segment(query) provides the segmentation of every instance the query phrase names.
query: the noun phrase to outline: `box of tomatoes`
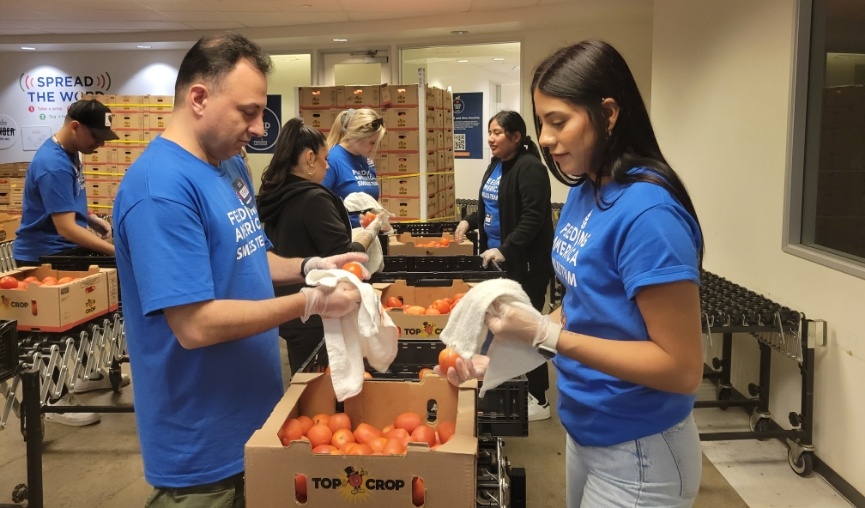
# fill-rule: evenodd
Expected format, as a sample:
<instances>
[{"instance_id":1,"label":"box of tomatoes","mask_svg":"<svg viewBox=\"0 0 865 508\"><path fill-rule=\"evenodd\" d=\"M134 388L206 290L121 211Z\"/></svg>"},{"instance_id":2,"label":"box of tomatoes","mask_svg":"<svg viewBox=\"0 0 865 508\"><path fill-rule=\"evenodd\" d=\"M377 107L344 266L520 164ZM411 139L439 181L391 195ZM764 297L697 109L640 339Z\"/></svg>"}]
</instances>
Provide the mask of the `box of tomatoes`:
<instances>
[{"instance_id":1,"label":"box of tomatoes","mask_svg":"<svg viewBox=\"0 0 865 508\"><path fill-rule=\"evenodd\" d=\"M477 490L476 382L454 387L443 378L431 376L418 382L365 381L362 392L337 407L330 375L298 373L262 428L255 432L245 447L246 505L250 508L303 505L312 508L348 505L373 508L385 507L474 508Z\"/></svg>"},{"instance_id":2,"label":"box of tomatoes","mask_svg":"<svg viewBox=\"0 0 865 508\"><path fill-rule=\"evenodd\" d=\"M440 237L418 236L413 236L411 232L405 232L390 237L387 250L388 255L419 256L445 256L474 255L474 244L467 239L458 244L451 233L443 232Z\"/></svg>"},{"instance_id":3,"label":"box of tomatoes","mask_svg":"<svg viewBox=\"0 0 865 508\"><path fill-rule=\"evenodd\" d=\"M0 274L0 319L17 321L17 329L27 331L62 332L118 309L118 283L116 269L93 266L84 271L56 270L50 265L44 264L38 267L27 267Z\"/></svg>"},{"instance_id":4,"label":"box of tomatoes","mask_svg":"<svg viewBox=\"0 0 865 508\"><path fill-rule=\"evenodd\" d=\"M381 292L381 301L393 321L400 329L400 338L415 339L426 339L439 337L448 321L450 310L455 304L472 286L460 279L418 281L414 283L399 279L391 283L376 283L372 286Z\"/></svg>"}]
</instances>

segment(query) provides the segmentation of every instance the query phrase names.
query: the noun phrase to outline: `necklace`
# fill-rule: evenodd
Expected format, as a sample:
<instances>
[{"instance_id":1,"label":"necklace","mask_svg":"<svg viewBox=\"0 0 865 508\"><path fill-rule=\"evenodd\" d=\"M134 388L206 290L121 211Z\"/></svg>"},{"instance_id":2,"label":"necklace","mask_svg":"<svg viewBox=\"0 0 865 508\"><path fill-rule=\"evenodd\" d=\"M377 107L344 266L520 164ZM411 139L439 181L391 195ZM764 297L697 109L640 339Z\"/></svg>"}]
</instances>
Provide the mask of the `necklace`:
<instances>
[{"instance_id":1,"label":"necklace","mask_svg":"<svg viewBox=\"0 0 865 508\"><path fill-rule=\"evenodd\" d=\"M81 163L79 158L77 152L71 152L65 148L61 142L57 139L56 135L52 135L52 140L65 152L72 162L75 167L76 172L80 172L81 168Z\"/></svg>"}]
</instances>

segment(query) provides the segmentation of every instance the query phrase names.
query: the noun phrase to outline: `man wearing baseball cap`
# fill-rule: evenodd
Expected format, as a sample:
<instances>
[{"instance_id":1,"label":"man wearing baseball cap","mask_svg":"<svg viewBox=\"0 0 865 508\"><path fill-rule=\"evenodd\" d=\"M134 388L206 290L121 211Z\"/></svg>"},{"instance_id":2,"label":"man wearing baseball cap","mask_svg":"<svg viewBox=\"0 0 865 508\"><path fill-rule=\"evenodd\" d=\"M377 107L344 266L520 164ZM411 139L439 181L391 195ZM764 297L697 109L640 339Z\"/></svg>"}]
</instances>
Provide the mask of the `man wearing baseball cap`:
<instances>
[{"instance_id":1,"label":"man wearing baseball cap","mask_svg":"<svg viewBox=\"0 0 865 508\"><path fill-rule=\"evenodd\" d=\"M111 237L111 225L99 217L88 213L84 175L79 154L92 154L107 141L119 139L111 127L112 116L110 109L96 100L80 100L71 105L61 128L37 150L26 173L23 197L21 224L13 244L13 255L18 267L38 265L40 257L54 254L78 247L110 256L115 256L114 245L104 239ZM72 426L82 426L98 422L100 418L97 413L45 413L46 420ZM109 380L105 377L98 379L78 380L75 392L111 387ZM70 394L66 394L59 400L51 403L61 405L76 405ZM87 228L92 228L96 235Z\"/></svg>"}]
</instances>

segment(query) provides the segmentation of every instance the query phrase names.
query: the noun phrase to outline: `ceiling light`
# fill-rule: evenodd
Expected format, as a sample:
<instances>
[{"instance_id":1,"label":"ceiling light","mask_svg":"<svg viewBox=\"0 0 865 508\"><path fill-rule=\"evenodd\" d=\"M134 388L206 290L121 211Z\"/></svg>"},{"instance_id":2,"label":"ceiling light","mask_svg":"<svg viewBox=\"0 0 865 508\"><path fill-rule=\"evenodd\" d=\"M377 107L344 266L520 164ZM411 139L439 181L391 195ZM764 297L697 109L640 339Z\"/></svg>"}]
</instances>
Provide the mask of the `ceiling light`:
<instances>
[{"instance_id":1,"label":"ceiling light","mask_svg":"<svg viewBox=\"0 0 865 508\"><path fill-rule=\"evenodd\" d=\"M466 30L455 30L450 32L452 33L450 34L457 35L466 35L470 32Z\"/></svg>"},{"instance_id":2,"label":"ceiling light","mask_svg":"<svg viewBox=\"0 0 865 508\"><path fill-rule=\"evenodd\" d=\"M137 48L142 49L150 49L153 47L150 45L137 45Z\"/></svg>"},{"instance_id":3,"label":"ceiling light","mask_svg":"<svg viewBox=\"0 0 865 508\"><path fill-rule=\"evenodd\" d=\"M26 46L22 46L21 49L24 50L35 50L38 48Z\"/></svg>"},{"instance_id":4,"label":"ceiling light","mask_svg":"<svg viewBox=\"0 0 865 508\"><path fill-rule=\"evenodd\" d=\"M457 60L457 63L468 63L468 60L464 59L459 59L461 60Z\"/></svg>"},{"instance_id":5,"label":"ceiling light","mask_svg":"<svg viewBox=\"0 0 865 508\"><path fill-rule=\"evenodd\" d=\"M347 42L350 40L347 38L333 38L332 41L335 42Z\"/></svg>"},{"instance_id":6,"label":"ceiling light","mask_svg":"<svg viewBox=\"0 0 865 508\"><path fill-rule=\"evenodd\" d=\"M503 61L506 59L499 57L495 57L497 58L493 58L493 61Z\"/></svg>"}]
</instances>

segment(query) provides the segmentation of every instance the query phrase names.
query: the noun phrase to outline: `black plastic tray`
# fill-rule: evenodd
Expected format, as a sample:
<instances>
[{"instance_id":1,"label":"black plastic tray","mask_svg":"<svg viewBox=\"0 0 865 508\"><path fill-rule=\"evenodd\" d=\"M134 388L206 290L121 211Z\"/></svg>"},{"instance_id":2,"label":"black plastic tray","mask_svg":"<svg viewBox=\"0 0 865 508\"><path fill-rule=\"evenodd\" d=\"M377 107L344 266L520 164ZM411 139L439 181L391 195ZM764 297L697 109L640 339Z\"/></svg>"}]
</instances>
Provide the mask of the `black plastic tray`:
<instances>
[{"instance_id":1,"label":"black plastic tray","mask_svg":"<svg viewBox=\"0 0 865 508\"><path fill-rule=\"evenodd\" d=\"M107 268L116 268L117 265L115 256L109 256L91 251L82 247L79 247L51 255L40 257L40 263L50 263L54 269L60 270L79 271L86 271L92 265L96 265Z\"/></svg>"},{"instance_id":2,"label":"black plastic tray","mask_svg":"<svg viewBox=\"0 0 865 508\"><path fill-rule=\"evenodd\" d=\"M477 399L477 422L479 435L524 437L528 435L528 381L524 375L510 380L487 392L484 397ZM377 380L416 381L421 368L431 368L438 363L438 353L445 347L441 341L399 340L397 356L386 373L380 373L366 365L366 370ZM326 348L322 342L300 368L300 372L324 372L328 365L328 361Z\"/></svg>"},{"instance_id":3,"label":"black plastic tray","mask_svg":"<svg viewBox=\"0 0 865 508\"><path fill-rule=\"evenodd\" d=\"M0 383L13 377L16 373L19 362L18 355L18 343L17 322L13 320L9 321L4 321L0 320Z\"/></svg>"}]
</instances>

